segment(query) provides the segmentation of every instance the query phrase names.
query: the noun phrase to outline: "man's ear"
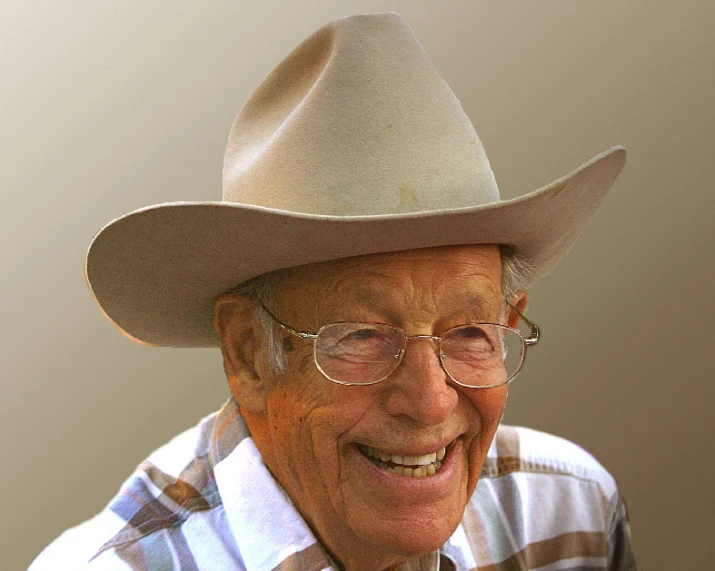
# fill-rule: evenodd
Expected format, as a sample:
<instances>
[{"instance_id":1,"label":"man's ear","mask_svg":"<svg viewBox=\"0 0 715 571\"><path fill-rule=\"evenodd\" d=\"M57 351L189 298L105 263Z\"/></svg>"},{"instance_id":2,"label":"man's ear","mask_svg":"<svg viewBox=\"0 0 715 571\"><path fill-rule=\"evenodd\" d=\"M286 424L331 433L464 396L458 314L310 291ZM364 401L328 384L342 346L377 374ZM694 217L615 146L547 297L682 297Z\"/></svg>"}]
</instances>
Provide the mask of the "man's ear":
<instances>
[{"instance_id":1,"label":"man's ear","mask_svg":"<svg viewBox=\"0 0 715 571\"><path fill-rule=\"evenodd\" d=\"M265 398L269 382L261 374L266 372L260 361L261 357L260 349L262 337L256 315L256 303L250 296L229 293L221 295L216 301L214 307L214 325L220 339L225 372L233 396L244 410L257 414L265 413Z\"/></svg>"},{"instance_id":2,"label":"man's ear","mask_svg":"<svg viewBox=\"0 0 715 571\"><path fill-rule=\"evenodd\" d=\"M520 292L517 297L515 301L510 301L510 304L515 307L519 312L524 313L526 309L528 301L528 292ZM517 330L519 324L520 318L518 314L509 308L507 316L507 325Z\"/></svg>"}]
</instances>

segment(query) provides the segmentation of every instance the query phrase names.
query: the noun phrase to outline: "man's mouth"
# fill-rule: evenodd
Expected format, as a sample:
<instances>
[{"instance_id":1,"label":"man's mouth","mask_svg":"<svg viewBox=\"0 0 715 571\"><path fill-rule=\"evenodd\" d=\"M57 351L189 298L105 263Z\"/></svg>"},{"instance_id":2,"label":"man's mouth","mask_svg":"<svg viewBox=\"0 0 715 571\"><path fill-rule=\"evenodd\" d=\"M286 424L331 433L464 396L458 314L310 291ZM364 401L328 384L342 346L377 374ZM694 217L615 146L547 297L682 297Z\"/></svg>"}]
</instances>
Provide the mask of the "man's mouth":
<instances>
[{"instance_id":1,"label":"man's mouth","mask_svg":"<svg viewBox=\"0 0 715 571\"><path fill-rule=\"evenodd\" d=\"M442 461L446 454L446 446L432 453L419 456L388 454L383 452L378 449L362 445L358 445L360 452L376 465L382 468L402 476L417 478L422 478L435 475L442 466Z\"/></svg>"}]
</instances>

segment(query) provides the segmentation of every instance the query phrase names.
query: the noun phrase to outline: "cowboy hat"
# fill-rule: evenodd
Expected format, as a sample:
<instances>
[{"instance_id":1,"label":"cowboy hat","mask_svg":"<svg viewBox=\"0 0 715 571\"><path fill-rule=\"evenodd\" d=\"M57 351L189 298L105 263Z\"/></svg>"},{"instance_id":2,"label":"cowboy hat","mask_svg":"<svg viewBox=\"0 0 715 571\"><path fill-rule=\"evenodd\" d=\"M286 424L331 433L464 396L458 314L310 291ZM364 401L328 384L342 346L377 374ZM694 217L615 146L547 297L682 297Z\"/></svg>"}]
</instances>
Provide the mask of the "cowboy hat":
<instances>
[{"instance_id":1,"label":"cowboy hat","mask_svg":"<svg viewBox=\"0 0 715 571\"><path fill-rule=\"evenodd\" d=\"M532 266L534 279L545 275L573 245L624 165L626 151L619 146L608 150L552 184L517 199L502 201L481 141L454 94L434 69L411 29L398 14L357 15L334 21L310 36L269 74L242 108L230 132L224 164L222 201L165 203L140 209L111 222L96 235L87 253L86 276L94 297L108 318L134 340L148 344L178 347L218 346L212 323L213 302L218 295L251 278L279 269L352 256L446 245L491 243L513 245L517 256Z\"/></svg>"}]
</instances>

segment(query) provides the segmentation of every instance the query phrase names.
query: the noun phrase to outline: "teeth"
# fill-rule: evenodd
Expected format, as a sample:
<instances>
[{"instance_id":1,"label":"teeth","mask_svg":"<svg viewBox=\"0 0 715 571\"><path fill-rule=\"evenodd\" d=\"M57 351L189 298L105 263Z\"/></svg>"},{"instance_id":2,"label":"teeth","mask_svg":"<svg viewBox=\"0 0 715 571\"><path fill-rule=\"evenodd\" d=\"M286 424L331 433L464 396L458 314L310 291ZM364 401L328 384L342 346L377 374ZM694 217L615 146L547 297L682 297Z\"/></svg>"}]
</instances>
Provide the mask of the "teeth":
<instances>
[{"instance_id":1,"label":"teeth","mask_svg":"<svg viewBox=\"0 0 715 571\"><path fill-rule=\"evenodd\" d=\"M415 462L416 465L425 466L430 464L434 462L437 458L437 453L432 453L425 455L416 457ZM445 456L442 454L442 458Z\"/></svg>"},{"instance_id":2,"label":"teeth","mask_svg":"<svg viewBox=\"0 0 715 571\"><path fill-rule=\"evenodd\" d=\"M410 455L388 454L381 451L375 448L360 446L361 450L375 463L380 466L399 475L414 478L421 478L434 475L441 468L443 460L446 454L446 448L439 449L439 451L419 456Z\"/></svg>"}]
</instances>

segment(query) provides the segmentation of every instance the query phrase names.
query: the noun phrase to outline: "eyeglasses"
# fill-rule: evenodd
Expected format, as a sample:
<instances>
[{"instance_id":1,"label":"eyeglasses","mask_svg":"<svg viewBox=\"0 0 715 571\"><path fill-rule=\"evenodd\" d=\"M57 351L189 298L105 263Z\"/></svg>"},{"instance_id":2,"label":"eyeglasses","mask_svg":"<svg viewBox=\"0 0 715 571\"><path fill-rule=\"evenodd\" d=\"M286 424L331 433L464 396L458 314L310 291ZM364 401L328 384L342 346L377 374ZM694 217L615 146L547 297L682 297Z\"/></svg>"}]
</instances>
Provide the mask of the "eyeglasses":
<instances>
[{"instance_id":1,"label":"eyeglasses","mask_svg":"<svg viewBox=\"0 0 715 571\"><path fill-rule=\"evenodd\" d=\"M260 306L282 329L295 336L314 341L314 359L317 369L330 381L344 385L371 385L383 381L395 371L402 361L409 340L424 339L436 341L441 366L450 379L458 385L471 388L491 388L500 386L512 380L523 366L527 347L538 343L540 332L538 326L530 321L514 306L507 304L530 328L530 334L526 339L518 330L505 325L490 323L471 323L458 325L447 330L440 336L423 334L407 336L401 328L383 323L367 322L341 322L324 325L315 333L295 329L280 320L258 299Z\"/></svg>"}]
</instances>

